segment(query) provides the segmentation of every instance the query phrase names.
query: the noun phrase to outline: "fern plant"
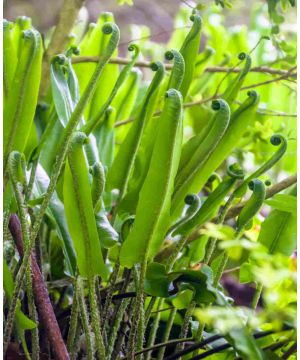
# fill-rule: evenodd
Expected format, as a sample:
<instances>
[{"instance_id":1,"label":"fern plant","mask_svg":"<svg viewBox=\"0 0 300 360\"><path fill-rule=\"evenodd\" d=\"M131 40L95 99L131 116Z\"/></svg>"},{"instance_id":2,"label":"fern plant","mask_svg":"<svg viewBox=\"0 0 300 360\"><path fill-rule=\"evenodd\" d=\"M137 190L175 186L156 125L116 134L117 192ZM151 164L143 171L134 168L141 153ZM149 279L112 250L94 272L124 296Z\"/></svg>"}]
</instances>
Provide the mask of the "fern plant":
<instances>
[{"instance_id":1,"label":"fern plant","mask_svg":"<svg viewBox=\"0 0 300 360\"><path fill-rule=\"evenodd\" d=\"M176 21L184 21L189 28L174 32L164 56L154 45L145 61L143 47L151 50L151 40L143 44L129 43L127 58L118 57L120 31L111 13L100 14L97 23L89 24L83 38L67 37L82 3L74 0L72 16L66 16L67 0L60 20L45 51L42 38L27 16L3 23L4 49L4 131L3 135L4 191L3 199L5 320L4 335L4 353L23 353L27 359L40 359L45 353L58 359L236 359L254 359L295 358L295 276L293 252L296 246L296 193L291 133L295 126L292 120L284 129L276 120L269 129L268 117L281 115L285 109L274 110L271 98L272 80L265 80L266 76L281 76L276 81L295 80L292 53L286 61L280 56L275 67L265 66L260 51L270 39L264 35L251 50L244 33L224 32L223 25L212 25L210 18L218 9L214 7L207 9L182 7ZM246 302L240 306L226 279L248 292ZM290 100L289 108L295 105L287 87L277 85L283 106ZM206 48L200 47L203 32L206 39ZM12 344L21 342L21 348L17 352ZM227 275L239 271L239 278ZM267 103L267 110L261 106L262 100ZM249 152L254 159L249 167ZM251 284L243 287L238 282Z\"/></svg>"}]
</instances>

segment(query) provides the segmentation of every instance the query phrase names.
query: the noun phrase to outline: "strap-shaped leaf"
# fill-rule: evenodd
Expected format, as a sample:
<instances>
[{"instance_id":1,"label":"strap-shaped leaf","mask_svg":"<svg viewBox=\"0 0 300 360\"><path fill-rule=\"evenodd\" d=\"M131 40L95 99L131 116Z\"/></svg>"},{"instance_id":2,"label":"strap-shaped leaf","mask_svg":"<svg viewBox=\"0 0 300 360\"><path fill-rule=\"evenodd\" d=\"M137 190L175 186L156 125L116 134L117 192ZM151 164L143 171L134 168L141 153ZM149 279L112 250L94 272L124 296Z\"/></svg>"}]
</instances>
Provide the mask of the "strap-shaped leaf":
<instances>
[{"instance_id":1,"label":"strap-shaped leaf","mask_svg":"<svg viewBox=\"0 0 300 360\"><path fill-rule=\"evenodd\" d=\"M46 212L48 216L54 220L57 226L56 230L59 237L62 242L62 246L65 258L66 268L66 272L75 277L76 271L76 256L73 244L68 230L63 203L60 200L56 192L54 192ZM35 184L34 182L33 193L35 199L38 199L44 195L48 187L50 181L48 176L43 167L39 164L36 171Z\"/></svg>"},{"instance_id":2,"label":"strap-shaped leaf","mask_svg":"<svg viewBox=\"0 0 300 360\"><path fill-rule=\"evenodd\" d=\"M51 79L52 89L52 95L58 117L58 119L65 128L75 107L77 99L72 99L71 92L69 87L69 83L68 79L71 65L68 59L63 55L58 55L52 60L50 68ZM73 95L77 94L73 92Z\"/></svg>"},{"instance_id":3,"label":"strap-shaped leaf","mask_svg":"<svg viewBox=\"0 0 300 360\"><path fill-rule=\"evenodd\" d=\"M212 172L216 170L238 144L239 139L245 132L248 126L252 121L258 106L259 98L258 94L254 91L250 91L247 98L243 103L235 112L231 114L229 125L224 135L220 140L217 145L202 165L194 185L185 191L181 191L182 193L174 195L172 203L172 209L171 211L173 220L177 219L180 215L184 204L184 197L189 193L194 193L200 191L210 176ZM189 157L193 157L193 152L191 152Z\"/></svg>"},{"instance_id":4,"label":"strap-shaped leaf","mask_svg":"<svg viewBox=\"0 0 300 360\"><path fill-rule=\"evenodd\" d=\"M128 267L132 267L136 263L142 262L146 258L151 258L155 255L162 243L167 230L170 224L170 207L171 197L173 190L175 175L178 167L180 152L182 141L182 98L180 93L176 89L171 89L166 93L165 105L163 111L164 114L159 125L150 165L145 181L141 190L137 207L135 222L131 231L121 248L120 259L121 264Z\"/></svg>"},{"instance_id":5,"label":"strap-shaped leaf","mask_svg":"<svg viewBox=\"0 0 300 360\"><path fill-rule=\"evenodd\" d=\"M70 149L64 175L64 202L67 221L68 226L74 246L77 258L77 264L80 274L86 277L93 276L98 274L104 278L108 276L108 270L104 263L97 231L90 185L88 169L83 150L83 146L88 138L82 133L78 132L73 135L70 146Z\"/></svg>"},{"instance_id":6,"label":"strap-shaped leaf","mask_svg":"<svg viewBox=\"0 0 300 360\"><path fill-rule=\"evenodd\" d=\"M199 191L198 184L198 179L202 174L202 167L219 143L225 133L229 123L230 115L230 108L224 100L215 100L212 104L212 108L217 112L213 119L210 126L207 130L203 140L198 145L194 153L191 153L190 159L177 175L175 183L175 189L173 198L173 202L178 204L180 202L179 206L182 208L184 198L189 193Z\"/></svg>"},{"instance_id":7,"label":"strap-shaped leaf","mask_svg":"<svg viewBox=\"0 0 300 360\"><path fill-rule=\"evenodd\" d=\"M122 144L107 175L107 182L108 190L113 189L120 189L122 196L126 191L128 182L138 150L145 125L147 117L152 115L149 110L149 105L151 101L152 97L154 97L157 89L163 79L164 71L163 63L157 62L152 64L152 68L156 73L149 87L136 118Z\"/></svg>"},{"instance_id":8,"label":"strap-shaped leaf","mask_svg":"<svg viewBox=\"0 0 300 360\"><path fill-rule=\"evenodd\" d=\"M42 47L41 38L38 32L34 29L30 29L23 32L22 33L20 57L18 63L11 86L15 95L8 97L4 111L4 128L3 139L4 159L6 159L9 153L14 150L23 152L32 126L37 103L39 85L41 73Z\"/></svg>"},{"instance_id":9,"label":"strap-shaped leaf","mask_svg":"<svg viewBox=\"0 0 300 360\"><path fill-rule=\"evenodd\" d=\"M267 247L268 250L271 254L280 253L289 257L296 248L297 242L297 227L296 204L296 189L292 189L289 195L276 195L268 204L275 207L274 208L267 217L262 224L258 239L258 242Z\"/></svg>"}]
</instances>

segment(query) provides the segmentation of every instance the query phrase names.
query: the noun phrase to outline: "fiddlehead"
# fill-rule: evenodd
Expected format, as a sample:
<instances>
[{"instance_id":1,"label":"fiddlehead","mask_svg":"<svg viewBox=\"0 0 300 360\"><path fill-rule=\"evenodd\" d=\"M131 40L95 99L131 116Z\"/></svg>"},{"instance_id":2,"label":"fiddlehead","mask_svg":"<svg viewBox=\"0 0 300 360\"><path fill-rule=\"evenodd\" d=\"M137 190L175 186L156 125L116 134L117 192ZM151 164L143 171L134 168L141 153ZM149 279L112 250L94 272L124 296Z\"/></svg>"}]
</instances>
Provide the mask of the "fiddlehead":
<instances>
[{"instance_id":1,"label":"fiddlehead","mask_svg":"<svg viewBox=\"0 0 300 360\"><path fill-rule=\"evenodd\" d=\"M179 51L175 50L170 50L165 53L165 58L170 61L173 60L174 62L173 68L170 77L169 82L167 88L170 89L170 88L179 89L182 83L184 77L185 71L185 62L183 57Z\"/></svg>"},{"instance_id":2,"label":"fiddlehead","mask_svg":"<svg viewBox=\"0 0 300 360\"><path fill-rule=\"evenodd\" d=\"M231 189L236 181L243 178L244 174L241 168L236 164L232 164L227 170L229 177L224 179L217 187L207 198L203 204L195 214L188 221L184 222L181 226L177 228L174 234L177 235L188 235L192 229L196 227L201 225L213 217L216 212L224 199Z\"/></svg>"},{"instance_id":3,"label":"fiddlehead","mask_svg":"<svg viewBox=\"0 0 300 360\"><path fill-rule=\"evenodd\" d=\"M285 153L287 149L287 140L283 135L277 134L273 134L270 139L270 143L274 146L279 147L279 149L258 169L255 172L245 179L245 181L235 190L234 195L235 197L239 197L243 196L247 189L247 185L252 179L257 178L263 174L271 168L280 160Z\"/></svg>"},{"instance_id":4,"label":"fiddlehead","mask_svg":"<svg viewBox=\"0 0 300 360\"><path fill-rule=\"evenodd\" d=\"M206 132L205 136L201 137L198 147L196 147L191 157L184 167L181 168L176 177L175 185L175 189L172 202L178 206L182 206L181 200L185 197L187 192L193 191L197 192L197 177L201 175L203 165L217 146L221 140L228 126L230 119L230 110L226 101L220 99L212 101L212 108L216 113L212 120L212 124Z\"/></svg>"},{"instance_id":5,"label":"fiddlehead","mask_svg":"<svg viewBox=\"0 0 300 360\"><path fill-rule=\"evenodd\" d=\"M237 232L238 232L242 231L245 226L247 226L252 219L260 209L265 199L266 192L264 183L260 180L258 179L254 179L248 184L249 188L252 192L252 194L248 201L247 201L240 214L237 220Z\"/></svg>"},{"instance_id":6,"label":"fiddlehead","mask_svg":"<svg viewBox=\"0 0 300 360\"><path fill-rule=\"evenodd\" d=\"M103 105L97 114L91 118L85 126L83 126L82 131L86 133L86 134L90 134L97 126L103 117L103 116L115 97L118 91L127 78L131 71L139 55L140 51L138 45L134 44L129 44L128 50L133 53L131 61L126 65L124 67L120 73L114 86L107 100Z\"/></svg>"},{"instance_id":7,"label":"fiddlehead","mask_svg":"<svg viewBox=\"0 0 300 360\"><path fill-rule=\"evenodd\" d=\"M192 27L190 31L185 39L180 51L184 59L185 63L185 74L180 88L183 98L185 98L187 94L194 75L195 65L196 60L199 49L202 24L202 20L200 16L196 13L189 18L193 23Z\"/></svg>"},{"instance_id":8,"label":"fiddlehead","mask_svg":"<svg viewBox=\"0 0 300 360\"><path fill-rule=\"evenodd\" d=\"M251 56L243 52L238 55L238 59L241 61L245 61L245 64L243 68L239 74L234 81L230 83L226 90L224 91L223 98L230 106L231 107L238 94L247 74L248 74L251 68Z\"/></svg>"},{"instance_id":9,"label":"fiddlehead","mask_svg":"<svg viewBox=\"0 0 300 360\"><path fill-rule=\"evenodd\" d=\"M151 100L162 81L165 72L164 65L160 62L155 62L151 64L151 69L156 72L139 109L137 116L125 138L115 158L111 167L108 172L107 180L108 190L115 189L113 188L120 189L120 199L123 197L127 189L129 178L131 174L144 129L148 114L147 109Z\"/></svg>"},{"instance_id":10,"label":"fiddlehead","mask_svg":"<svg viewBox=\"0 0 300 360\"><path fill-rule=\"evenodd\" d=\"M195 194L190 194L185 197L184 201L185 203L188 207L186 211L184 216L173 225L172 225L168 231L168 235L170 235L180 227L187 222L194 216L195 216L201 206L201 200L199 196Z\"/></svg>"}]
</instances>

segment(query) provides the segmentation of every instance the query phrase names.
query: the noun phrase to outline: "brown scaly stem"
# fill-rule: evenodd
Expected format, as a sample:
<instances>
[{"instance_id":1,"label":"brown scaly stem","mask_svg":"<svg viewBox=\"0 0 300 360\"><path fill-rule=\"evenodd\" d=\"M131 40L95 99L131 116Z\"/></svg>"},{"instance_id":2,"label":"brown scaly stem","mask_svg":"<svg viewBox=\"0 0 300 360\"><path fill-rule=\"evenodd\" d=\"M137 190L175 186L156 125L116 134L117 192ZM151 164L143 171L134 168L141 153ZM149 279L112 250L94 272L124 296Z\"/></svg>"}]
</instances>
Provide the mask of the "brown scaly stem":
<instances>
[{"instance_id":1,"label":"brown scaly stem","mask_svg":"<svg viewBox=\"0 0 300 360\"><path fill-rule=\"evenodd\" d=\"M31 256L33 295L34 293L35 302L39 315L40 321L46 333L52 348L55 354L57 359L70 359L64 342L56 319L45 283L34 255ZM9 222L9 227L19 253L22 258L24 252L23 243L23 239L20 221L16 214L11 214Z\"/></svg>"}]
</instances>

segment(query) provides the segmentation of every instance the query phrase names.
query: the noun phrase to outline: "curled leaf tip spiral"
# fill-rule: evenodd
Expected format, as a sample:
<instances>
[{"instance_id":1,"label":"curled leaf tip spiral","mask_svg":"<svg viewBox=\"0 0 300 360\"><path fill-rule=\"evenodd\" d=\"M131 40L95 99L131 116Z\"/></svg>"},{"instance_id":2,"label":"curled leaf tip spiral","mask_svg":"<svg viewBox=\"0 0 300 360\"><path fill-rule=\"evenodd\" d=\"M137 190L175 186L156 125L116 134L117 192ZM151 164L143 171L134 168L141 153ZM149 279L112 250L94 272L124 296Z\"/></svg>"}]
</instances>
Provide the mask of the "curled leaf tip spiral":
<instances>
[{"instance_id":1,"label":"curled leaf tip spiral","mask_svg":"<svg viewBox=\"0 0 300 360\"><path fill-rule=\"evenodd\" d=\"M174 58L174 54L172 50L170 50L166 52L165 55L165 59L168 60L172 60Z\"/></svg>"},{"instance_id":2,"label":"curled leaf tip spiral","mask_svg":"<svg viewBox=\"0 0 300 360\"><path fill-rule=\"evenodd\" d=\"M159 69L159 63L157 62L152 62L150 65L151 70L156 71Z\"/></svg>"},{"instance_id":3,"label":"curled leaf tip spiral","mask_svg":"<svg viewBox=\"0 0 300 360\"><path fill-rule=\"evenodd\" d=\"M241 52L238 56L239 60L244 60L246 58L247 54L245 52Z\"/></svg>"},{"instance_id":4,"label":"curled leaf tip spiral","mask_svg":"<svg viewBox=\"0 0 300 360\"><path fill-rule=\"evenodd\" d=\"M252 191L257 187L259 188L262 184L263 186L263 182L261 180L257 179L255 179L251 180L248 184L248 188Z\"/></svg>"},{"instance_id":5,"label":"curled leaf tip spiral","mask_svg":"<svg viewBox=\"0 0 300 360\"><path fill-rule=\"evenodd\" d=\"M102 32L107 35L111 34L113 31L113 25L115 24L111 23L105 23L102 28Z\"/></svg>"},{"instance_id":6,"label":"curled leaf tip spiral","mask_svg":"<svg viewBox=\"0 0 300 360\"><path fill-rule=\"evenodd\" d=\"M249 97L253 97L257 96L257 95L256 91L252 90L251 90L247 92L247 94Z\"/></svg>"},{"instance_id":7,"label":"curled leaf tip spiral","mask_svg":"<svg viewBox=\"0 0 300 360\"><path fill-rule=\"evenodd\" d=\"M216 111L220 109L221 107L221 102L218 100L213 100L212 103L211 108L212 106L212 109Z\"/></svg>"},{"instance_id":8,"label":"curled leaf tip spiral","mask_svg":"<svg viewBox=\"0 0 300 360\"><path fill-rule=\"evenodd\" d=\"M231 164L233 165L228 166L227 171L228 175L234 178L241 179L243 179L245 175L243 170L238 163Z\"/></svg>"},{"instance_id":9,"label":"curled leaf tip spiral","mask_svg":"<svg viewBox=\"0 0 300 360\"><path fill-rule=\"evenodd\" d=\"M59 55L54 56L52 60L52 63L55 64L55 63L59 65L63 65L67 63L67 57L64 55L63 54L59 54Z\"/></svg>"},{"instance_id":10,"label":"curled leaf tip spiral","mask_svg":"<svg viewBox=\"0 0 300 360\"><path fill-rule=\"evenodd\" d=\"M270 141L272 145L276 146L280 145L283 140L284 140L283 136L278 134L275 134L271 136Z\"/></svg>"},{"instance_id":11,"label":"curled leaf tip spiral","mask_svg":"<svg viewBox=\"0 0 300 360\"><path fill-rule=\"evenodd\" d=\"M188 205L192 205L197 199L197 195L193 194L190 194L186 196L184 200L184 202Z\"/></svg>"}]
</instances>

